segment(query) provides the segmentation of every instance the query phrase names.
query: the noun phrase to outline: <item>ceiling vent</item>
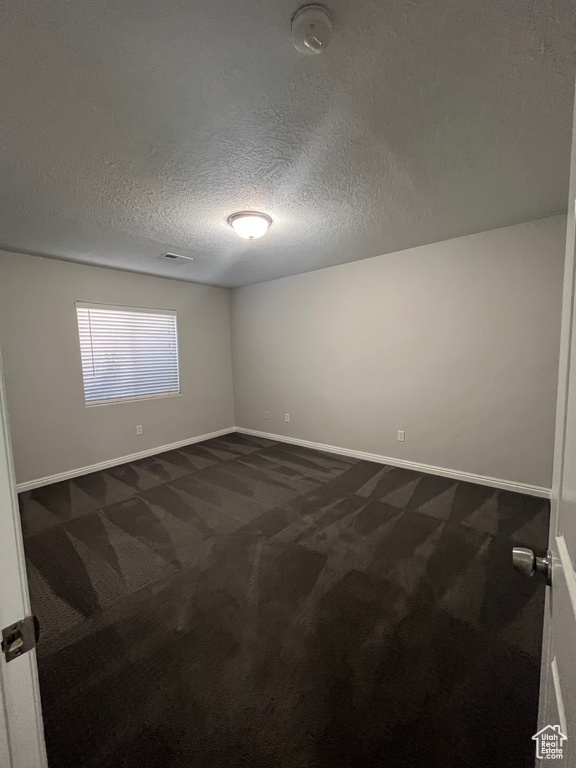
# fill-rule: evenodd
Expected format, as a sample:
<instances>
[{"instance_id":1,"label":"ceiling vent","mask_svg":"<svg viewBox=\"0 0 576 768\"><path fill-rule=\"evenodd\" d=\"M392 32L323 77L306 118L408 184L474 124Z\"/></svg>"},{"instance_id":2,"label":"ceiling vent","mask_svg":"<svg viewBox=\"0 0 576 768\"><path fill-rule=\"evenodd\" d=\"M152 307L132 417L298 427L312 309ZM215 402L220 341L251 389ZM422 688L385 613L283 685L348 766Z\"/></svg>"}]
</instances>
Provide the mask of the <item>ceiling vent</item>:
<instances>
[{"instance_id":1,"label":"ceiling vent","mask_svg":"<svg viewBox=\"0 0 576 768\"><path fill-rule=\"evenodd\" d=\"M193 261L195 257L182 255L171 253L166 253L162 255L162 258L169 260L178 260L176 261L182 260Z\"/></svg>"}]
</instances>

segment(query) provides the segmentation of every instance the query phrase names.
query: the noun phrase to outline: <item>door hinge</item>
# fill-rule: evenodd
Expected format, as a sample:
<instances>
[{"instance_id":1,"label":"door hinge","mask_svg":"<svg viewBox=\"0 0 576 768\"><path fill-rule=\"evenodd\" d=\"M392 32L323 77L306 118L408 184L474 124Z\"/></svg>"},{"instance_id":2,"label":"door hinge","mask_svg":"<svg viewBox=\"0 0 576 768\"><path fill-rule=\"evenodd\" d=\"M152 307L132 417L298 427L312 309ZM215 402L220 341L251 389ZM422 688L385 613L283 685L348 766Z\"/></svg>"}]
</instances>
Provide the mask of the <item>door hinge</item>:
<instances>
[{"instance_id":1,"label":"door hinge","mask_svg":"<svg viewBox=\"0 0 576 768\"><path fill-rule=\"evenodd\" d=\"M5 657L6 663L12 661L33 649L38 643L40 632L40 628L38 620L35 616L29 616L3 629L2 633L1 650Z\"/></svg>"}]
</instances>

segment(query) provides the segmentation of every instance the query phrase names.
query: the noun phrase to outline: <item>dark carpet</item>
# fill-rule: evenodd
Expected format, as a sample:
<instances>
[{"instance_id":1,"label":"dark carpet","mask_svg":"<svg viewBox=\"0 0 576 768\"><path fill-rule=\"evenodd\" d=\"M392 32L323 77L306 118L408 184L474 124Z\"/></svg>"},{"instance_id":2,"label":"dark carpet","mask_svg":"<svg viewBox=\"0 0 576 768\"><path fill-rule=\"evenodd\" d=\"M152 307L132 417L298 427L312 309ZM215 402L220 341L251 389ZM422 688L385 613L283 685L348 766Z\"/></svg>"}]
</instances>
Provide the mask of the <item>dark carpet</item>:
<instances>
[{"instance_id":1,"label":"dark carpet","mask_svg":"<svg viewBox=\"0 0 576 768\"><path fill-rule=\"evenodd\" d=\"M483 767L532 768L536 727L544 580L523 578L511 568L511 549L515 544L546 549L549 502L523 495L234 434L22 494L20 499L33 608L42 623L43 637L38 652L47 744L51 768L267 768Z\"/></svg>"}]
</instances>

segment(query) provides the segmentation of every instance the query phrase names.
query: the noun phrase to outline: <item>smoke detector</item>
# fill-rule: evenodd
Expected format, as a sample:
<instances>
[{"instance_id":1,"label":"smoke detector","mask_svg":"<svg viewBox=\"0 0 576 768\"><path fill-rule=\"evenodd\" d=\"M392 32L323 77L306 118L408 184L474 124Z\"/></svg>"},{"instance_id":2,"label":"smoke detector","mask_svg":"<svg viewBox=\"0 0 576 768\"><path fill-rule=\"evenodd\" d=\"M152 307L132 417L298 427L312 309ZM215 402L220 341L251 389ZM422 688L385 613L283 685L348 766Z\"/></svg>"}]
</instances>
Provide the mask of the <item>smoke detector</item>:
<instances>
[{"instance_id":1,"label":"smoke detector","mask_svg":"<svg viewBox=\"0 0 576 768\"><path fill-rule=\"evenodd\" d=\"M329 43L332 36L333 24L331 16L325 8L319 5L307 5L302 7L297 11L292 20L292 38L294 45L298 51L305 55L321 54Z\"/></svg>"}]
</instances>

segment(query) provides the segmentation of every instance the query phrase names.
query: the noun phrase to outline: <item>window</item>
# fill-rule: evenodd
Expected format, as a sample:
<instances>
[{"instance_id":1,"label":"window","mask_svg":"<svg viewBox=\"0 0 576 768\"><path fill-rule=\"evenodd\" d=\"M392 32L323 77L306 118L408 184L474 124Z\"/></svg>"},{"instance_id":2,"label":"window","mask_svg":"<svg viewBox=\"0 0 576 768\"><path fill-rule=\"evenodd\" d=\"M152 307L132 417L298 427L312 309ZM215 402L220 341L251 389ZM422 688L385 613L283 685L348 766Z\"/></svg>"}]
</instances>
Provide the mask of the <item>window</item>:
<instances>
[{"instance_id":1,"label":"window","mask_svg":"<svg viewBox=\"0 0 576 768\"><path fill-rule=\"evenodd\" d=\"M91 304L77 302L76 304L86 405L92 405L178 394L180 390L177 337L176 312L168 310L154 310Z\"/></svg>"}]
</instances>

